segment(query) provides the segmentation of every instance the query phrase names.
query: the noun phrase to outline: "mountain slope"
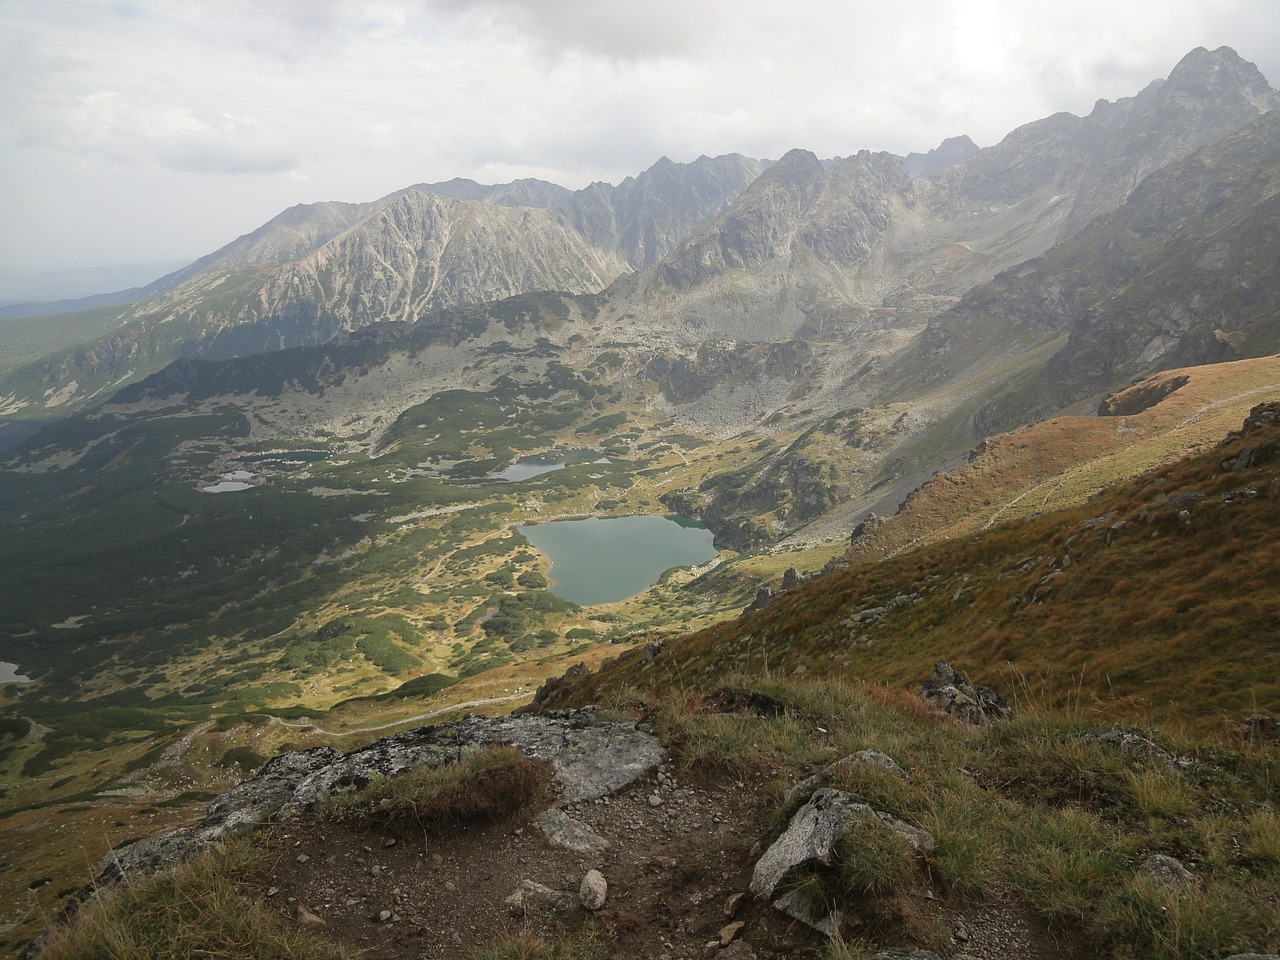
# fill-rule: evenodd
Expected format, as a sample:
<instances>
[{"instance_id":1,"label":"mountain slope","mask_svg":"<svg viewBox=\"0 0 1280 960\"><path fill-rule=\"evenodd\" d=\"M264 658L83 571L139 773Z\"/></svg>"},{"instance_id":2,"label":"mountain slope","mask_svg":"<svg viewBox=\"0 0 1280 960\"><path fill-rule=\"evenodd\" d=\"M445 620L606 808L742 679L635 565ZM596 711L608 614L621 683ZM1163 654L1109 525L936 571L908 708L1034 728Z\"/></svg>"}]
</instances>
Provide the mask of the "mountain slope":
<instances>
[{"instance_id":1,"label":"mountain slope","mask_svg":"<svg viewBox=\"0 0 1280 960\"><path fill-rule=\"evenodd\" d=\"M974 416L979 436L1044 417L1161 369L1280 352L1276 263L1260 252L1276 242L1280 178L1280 114L1273 111L1220 141L1148 177L1122 206L1036 260L1005 273L967 294L960 304L930 323L917 344L893 361L904 395L960 374L994 368L1013 353L1053 342L1050 354L1014 380Z\"/></svg>"},{"instance_id":2,"label":"mountain slope","mask_svg":"<svg viewBox=\"0 0 1280 960\"><path fill-rule=\"evenodd\" d=\"M1259 405L1225 444L1108 489L1087 504L924 547L881 562L867 562L802 584L753 614L668 643L657 658L634 651L589 677L565 681L549 693L548 706L604 700L628 688L688 684L739 671L767 670L780 675L815 673L901 683L927 675L934 660L947 657L971 665L975 678L1000 686L1023 685L1028 696L1046 705L1064 706L1086 693L1107 713L1177 721L1204 732L1255 714L1280 712L1280 679L1269 665L1280 653L1273 625L1280 616L1280 555L1273 532L1280 523L1280 401Z\"/></svg>"},{"instance_id":3,"label":"mountain slope","mask_svg":"<svg viewBox=\"0 0 1280 960\"><path fill-rule=\"evenodd\" d=\"M534 180L489 187L458 181L403 190L367 204L324 203L293 207L249 234L154 284L134 305L94 322L113 331L90 345L61 350L10 373L0 383L4 416L46 416L78 408L113 388L154 371L179 356L220 358L324 342L337 332L388 319L417 319L439 309L496 300L537 290L589 293L601 290L620 274L656 260L691 230L700 227L756 176L765 164L734 155L677 165L665 160L618 187L598 184L576 193Z\"/></svg>"}]
</instances>

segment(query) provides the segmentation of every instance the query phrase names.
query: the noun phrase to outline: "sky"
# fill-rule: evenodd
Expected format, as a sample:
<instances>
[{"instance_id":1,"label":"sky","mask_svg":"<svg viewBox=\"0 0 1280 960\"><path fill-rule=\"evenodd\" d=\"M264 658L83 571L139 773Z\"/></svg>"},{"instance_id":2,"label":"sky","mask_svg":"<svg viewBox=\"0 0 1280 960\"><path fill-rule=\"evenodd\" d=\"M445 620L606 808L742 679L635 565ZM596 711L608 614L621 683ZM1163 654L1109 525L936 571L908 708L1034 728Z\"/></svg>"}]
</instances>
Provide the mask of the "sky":
<instances>
[{"instance_id":1,"label":"sky","mask_svg":"<svg viewBox=\"0 0 1280 960\"><path fill-rule=\"evenodd\" d=\"M411 184L465 177L488 183L535 176L573 188L638 174L663 155L680 163L729 152L774 159L796 146L829 158L863 149L922 152L962 132L987 147L1019 125L1061 110L1086 115L1097 99L1127 97L1170 70L1192 48L1230 46L1280 83L1280 10L1274 0L1078 0L1069 4L1016 0L925 0L896 4L858 0L220 0L0 0L0 277L147 261L189 261L213 251L298 202L371 200Z\"/></svg>"}]
</instances>

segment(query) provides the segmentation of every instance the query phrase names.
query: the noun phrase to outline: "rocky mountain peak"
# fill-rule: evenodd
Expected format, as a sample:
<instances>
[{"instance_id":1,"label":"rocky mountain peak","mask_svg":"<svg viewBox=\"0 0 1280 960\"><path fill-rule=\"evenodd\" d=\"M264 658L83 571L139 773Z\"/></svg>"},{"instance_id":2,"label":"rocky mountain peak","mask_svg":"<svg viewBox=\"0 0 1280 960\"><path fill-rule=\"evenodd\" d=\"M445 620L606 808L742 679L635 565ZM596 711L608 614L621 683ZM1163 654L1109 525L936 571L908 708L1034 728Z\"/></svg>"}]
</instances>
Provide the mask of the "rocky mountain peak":
<instances>
[{"instance_id":1,"label":"rocky mountain peak","mask_svg":"<svg viewBox=\"0 0 1280 960\"><path fill-rule=\"evenodd\" d=\"M1257 107L1275 101L1275 93L1255 64L1242 58L1231 47L1223 46L1211 51L1201 46L1191 51L1175 66L1162 88L1164 94L1180 93L1215 99L1230 99L1243 98Z\"/></svg>"},{"instance_id":2,"label":"rocky mountain peak","mask_svg":"<svg viewBox=\"0 0 1280 960\"><path fill-rule=\"evenodd\" d=\"M907 171L913 178L928 177L941 170L954 165L966 162L980 149L967 134L944 139L941 144L925 153L912 152L902 159Z\"/></svg>"}]
</instances>

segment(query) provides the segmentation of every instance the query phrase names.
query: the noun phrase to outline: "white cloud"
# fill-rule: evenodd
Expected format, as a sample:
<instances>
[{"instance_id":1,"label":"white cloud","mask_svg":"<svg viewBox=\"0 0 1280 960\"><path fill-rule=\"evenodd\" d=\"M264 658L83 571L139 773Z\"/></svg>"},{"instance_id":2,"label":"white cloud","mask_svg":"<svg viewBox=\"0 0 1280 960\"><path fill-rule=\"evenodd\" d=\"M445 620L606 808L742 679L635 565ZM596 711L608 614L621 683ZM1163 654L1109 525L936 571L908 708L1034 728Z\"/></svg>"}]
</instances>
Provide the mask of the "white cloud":
<instances>
[{"instance_id":1,"label":"white cloud","mask_svg":"<svg viewBox=\"0 0 1280 960\"><path fill-rule=\"evenodd\" d=\"M19 194L34 220L0 222L0 266L43 243L50 252L66 244L39 215L61 195L82 195L81 229L105 249L118 250L116 209L137 209L167 252L182 243L194 257L231 238L209 232L301 201L370 199L415 182L463 176L490 181L537 175L572 187L636 174L664 154L678 161L730 151L772 158L797 145L827 156L867 149L925 150L960 132L991 145L1018 125L1060 110L1086 114L1098 97L1129 96L1170 69L1192 46L1230 44L1280 81L1280 23L1271 0L1079 0L1068 7L1013 0L939 0L896 7L842 0L407 0L3 0L0 4L0 191ZM175 171L174 202L156 205L146 196L95 204L91 198L147 183L143 171ZM50 165L52 151L78 162Z\"/></svg>"},{"instance_id":2,"label":"white cloud","mask_svg":"<svg viewBox=\"0 0 1280 960\"><path fill-rule=\"evenodd\" d=\"M103 158L120 163L146 162L185 172L230 174L286 172L298 164L297 151L259 121L222 113L200 113L147 98L128 97L111 91L100 91L85 96L58 100L40 100L24 118L18 143L25 145L52 146L80 156Z\"/></svg>"}]
</instances>

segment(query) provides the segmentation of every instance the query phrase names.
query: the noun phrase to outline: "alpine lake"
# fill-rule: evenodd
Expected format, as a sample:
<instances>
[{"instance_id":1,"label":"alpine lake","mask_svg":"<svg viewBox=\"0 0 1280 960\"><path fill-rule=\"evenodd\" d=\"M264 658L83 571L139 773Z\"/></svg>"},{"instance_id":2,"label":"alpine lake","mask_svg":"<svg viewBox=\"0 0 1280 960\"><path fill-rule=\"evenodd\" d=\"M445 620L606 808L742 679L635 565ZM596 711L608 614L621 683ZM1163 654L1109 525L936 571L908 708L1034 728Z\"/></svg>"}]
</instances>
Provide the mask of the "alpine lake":
<instances>
[{"instance_id":1,"label":"alpine lake","mask_svg":"<svg viewBox=\"0 0 1280 960\"><path fill-rule=\"evenodd\" d=\"M561 520L516 527L520 534L551 560L550 591L564 599L583 606L623 600L658 582L663 573L675 567L699 565L716 557L712 532L702 526L658 516L636 515L606 519L596 518Z\"/></svg>"}]
</instances>

